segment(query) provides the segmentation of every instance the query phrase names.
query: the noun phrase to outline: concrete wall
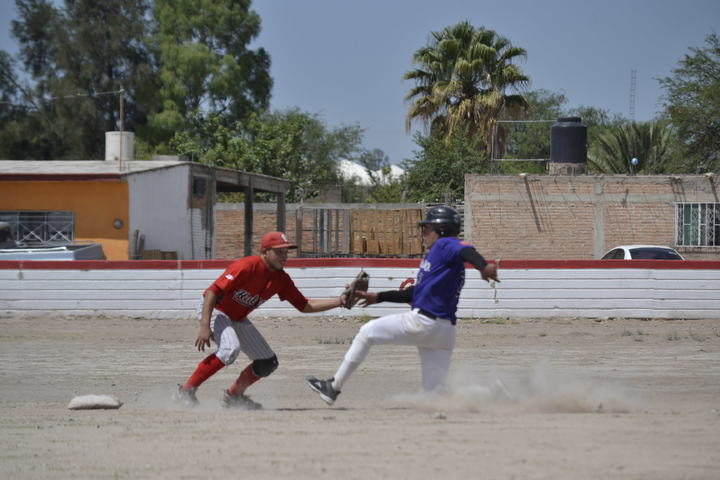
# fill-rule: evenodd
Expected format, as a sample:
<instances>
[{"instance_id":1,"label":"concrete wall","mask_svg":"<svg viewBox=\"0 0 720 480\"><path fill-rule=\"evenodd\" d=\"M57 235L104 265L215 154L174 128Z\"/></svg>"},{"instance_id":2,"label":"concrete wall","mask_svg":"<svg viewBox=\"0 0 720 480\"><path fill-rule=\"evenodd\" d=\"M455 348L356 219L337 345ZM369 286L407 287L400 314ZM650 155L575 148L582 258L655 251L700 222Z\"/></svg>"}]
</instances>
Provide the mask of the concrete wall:
<instances>
[{"instance_id":1,"label":"concrete wall","mask_svg":"<svg viewBox=\"0 0 720 480\"><path fill-rule=\"evenodd\" d=\"M675 203L680 202L720 202L714 181L698 175L673 177L655 176L550 176L546 175L506 176L466 175L465 222L466 238L489 258L528 259L595 259L615 246L623 244L654 244L675 246ZM684 247L679 249L686 259L720 259L720 249L716 247Z\"/></svg>"},{"instance_id":2,"label":"concrete wall","mask_svg":"<svg viewBox=\"0 0 720 480\"><path fill-rule=\"evenodd\" d=\"M130 190L130 232L138 230L145 235L145 250L177 251L180 259L193 259L191 232L191 224L193 216L189 214L189 170L187 166L181 165L176 167L150 171L128 176L128 182Z\"/></svg>"},{"instance_id":3,"label":"concrete wall","mask_svg":"<svg viewBox=\"0 0 720 480\"><path fill-rule=\"evenodd\" d=\"M467 270L467 280L460 299L458 316L483 318L506 317L583 317L598 318L621 317L658 318L720 318L720 261L520 261L499 261L501 282L494 285L482 281L474 269ZM26 262L0 261L0 316L44 316L49 322L56 315L127 316L143 318L192 318L202 293L230 262L225 261L45 262ZM370 291L397 289L403 281L416 276L419 260L359 259L291 259L286 269L302 292L310 298L326 298L338 296L344 286L363 268L370 274ZM364 309L335 309L318 315L377 316L407 310L406 304L383 303ZM290 304L274 297L255 312L255 316L301 316Z\"/></svg>"}]
</instances>

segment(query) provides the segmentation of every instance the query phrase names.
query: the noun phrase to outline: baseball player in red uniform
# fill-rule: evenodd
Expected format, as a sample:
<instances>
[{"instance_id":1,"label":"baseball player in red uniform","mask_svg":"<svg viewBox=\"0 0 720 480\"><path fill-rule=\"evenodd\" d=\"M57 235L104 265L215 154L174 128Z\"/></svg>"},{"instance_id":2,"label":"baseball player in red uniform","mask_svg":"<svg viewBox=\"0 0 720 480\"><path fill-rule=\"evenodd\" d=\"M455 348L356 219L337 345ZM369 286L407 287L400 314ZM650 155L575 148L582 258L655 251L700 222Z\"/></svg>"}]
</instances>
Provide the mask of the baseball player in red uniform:
<instances>
[{"instance_id":1,"label":"baseball player in red uniform","mask_svg":"<svg viewBox=\"0 0 720 480\"><path fill-rule=\"evenodd\" d=\"M223 402L225 406L258 409L262 406L245 395L246 389L261 378L269 376L278 366L277 357L262 335L246 316L275 294L282 300L288 301L298 310L304 313L322 312L342 305L343 298L325 299L308 299L298 290L288 274L283 270L288 257L288 250L298 247L289 241L283 232L271 232L261 237L261 255L245 257L232 263L223 273L205 292L200 313L200 330L194 345L201 351L210 346L211 339L218 345L217 351L202 360L194 372L183 385L179 384L175 399L191 407L198 403L195 392L201 384L222 368L233 363L242 351L251 361L231 386L224 391Z\"/></svg>"}]
</instances>

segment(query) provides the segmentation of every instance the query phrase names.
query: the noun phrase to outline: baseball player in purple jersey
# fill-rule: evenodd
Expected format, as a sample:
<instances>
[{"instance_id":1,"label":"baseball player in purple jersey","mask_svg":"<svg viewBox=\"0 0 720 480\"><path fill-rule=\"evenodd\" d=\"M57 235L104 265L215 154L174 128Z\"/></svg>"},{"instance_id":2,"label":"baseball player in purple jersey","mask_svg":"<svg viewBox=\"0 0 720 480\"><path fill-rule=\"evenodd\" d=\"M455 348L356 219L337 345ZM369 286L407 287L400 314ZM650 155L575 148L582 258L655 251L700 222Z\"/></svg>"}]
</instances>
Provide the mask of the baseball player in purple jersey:
<instances>
[{"instance_id":1,"label":"baseball player in purple jersey","mask_svg":"<svg viewBox=\"0 0 720 480\"><path fill-rule=\"evenodd\" d=\"M421 263L415 284L410 288L377 293L357 292L362 298L361 307L387 301L403 303L412 302L412 309L408 312L380 317L365 324L358 332L333 378L321 380L311 375L305 375L309 385L329 406L334 403L344 384L365 358L373 344L417 345L421 361L423 390L428 391L441 391L445 384L455 341L457 304L465 279L465 261L479 270L483 279L498 281L495 263L487 263L474 247L458 239L461 223L460 215L453 209L447 206L438 206L430 209L419 225L422 229L422 239L428 251Z\"/></svg>"}]
</instances>

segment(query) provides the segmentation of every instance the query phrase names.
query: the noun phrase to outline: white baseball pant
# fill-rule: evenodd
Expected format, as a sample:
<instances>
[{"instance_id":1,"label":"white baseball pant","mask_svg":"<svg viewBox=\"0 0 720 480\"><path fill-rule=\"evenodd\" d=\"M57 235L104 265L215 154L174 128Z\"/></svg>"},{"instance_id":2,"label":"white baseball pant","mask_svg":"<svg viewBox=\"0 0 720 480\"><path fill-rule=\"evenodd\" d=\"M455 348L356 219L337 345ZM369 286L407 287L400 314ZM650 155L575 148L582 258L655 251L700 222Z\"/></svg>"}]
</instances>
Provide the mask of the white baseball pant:
<instances>
[{"instance_id":1,"label":"white baseball pant","mask_svg":"<svg viewBox=\"0 0 720 480\"><path fill-rule=\"evenodd\" d=\"M455 341L456 328L449 320L427 318L415 309L407 312L385 316L373 320L361 327L346 354L342 363L334 377L333 388L340 391L345 382L365 358L371 346L376 344L417 345L421 362L423 391L438 391L444 389Z\"/></svg>"},{"instance_id":2,"label":"white baseball pant","mask_svg":"<svg viewBox=\"0 0 720 480\"><path fill-rule=\"evenodd\" d=\"M275 354L260 332L247 317L239 322L231 320L227 315L214 308L211 315L210 327L213 334L213 340L219 346L216 355L226 366L232 364L241 351L251 360L272 358ZM199 318L201 318L202 305L201 305Z\"/></svg>"}]
</instances>

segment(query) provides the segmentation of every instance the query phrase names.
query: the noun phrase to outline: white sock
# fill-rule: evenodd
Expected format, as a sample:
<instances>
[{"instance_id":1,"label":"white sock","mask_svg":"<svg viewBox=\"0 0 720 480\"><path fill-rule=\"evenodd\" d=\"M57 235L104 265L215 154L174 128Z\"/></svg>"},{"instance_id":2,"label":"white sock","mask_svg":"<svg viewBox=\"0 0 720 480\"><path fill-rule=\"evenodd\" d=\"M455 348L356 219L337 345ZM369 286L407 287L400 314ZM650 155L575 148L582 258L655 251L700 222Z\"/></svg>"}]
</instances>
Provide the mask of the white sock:
<instances>
[{"instance_id":1,"label":"white sock","mask_svg":"<svg viewBox=\"0 0 720 480\"><path fill-rule=\"evenodd\" d=\"M362 362L365 358L370 349L371 344L364 334L358 333L355 337L334 377L332 384L333 390L340 391L345 382L352 374Z\"/></svg>"}]
</instances>

